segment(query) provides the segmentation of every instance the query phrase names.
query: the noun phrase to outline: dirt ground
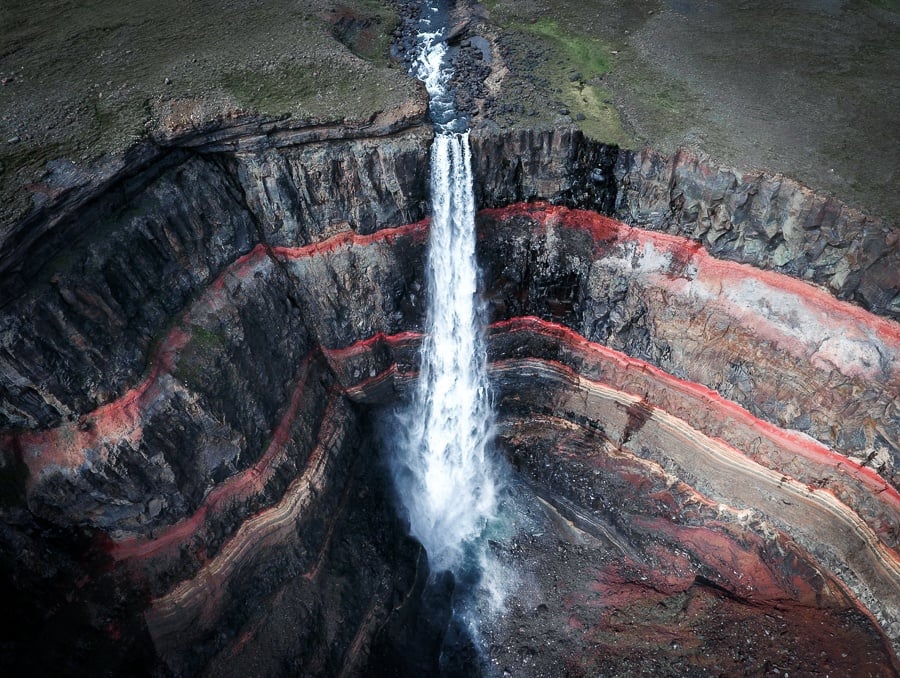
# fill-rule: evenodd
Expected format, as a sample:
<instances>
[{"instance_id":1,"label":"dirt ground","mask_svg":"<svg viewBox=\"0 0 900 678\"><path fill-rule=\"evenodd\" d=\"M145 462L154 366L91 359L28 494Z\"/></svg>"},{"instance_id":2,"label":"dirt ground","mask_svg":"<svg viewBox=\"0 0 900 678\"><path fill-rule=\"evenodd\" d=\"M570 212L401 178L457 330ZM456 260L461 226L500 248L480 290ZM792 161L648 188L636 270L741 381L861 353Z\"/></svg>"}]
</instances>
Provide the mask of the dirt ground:
<instances>
[{"instance_id":1,"label":"dirt ground","mask_svg":"<svg viewBox=\"0 0 900 678\"><path fill-rule=\"evenodd\" d=\"M492 63L492 100L484 115L499 126L577 124L592 136L625 146L650 145L668 152L685 145L707 152L716 160L739 169L780 172L892 222L900 217L900 132L900 2L896 0L802 0L795 2L728 0L592 0L486 0L472 29L490 36L498 49ZM301 0L293 3L149 0L70 2L8 0L0 5L0 186L4 224L30 209L30 193L22 188L44 175L47 162L62 157L85 169L106 153L117 153L155 132L168 104L187 100L207 119L247 111L311 121L358 120L421 95L421 91L388 56L397 10L382 0Z\"/></svg>"},{"instance_id":2,"label":"dirt ground","mask_svg":"<svg viewBox=\"0 0 900 678\"><path fill-rule=\"evenodd\" d=\"M895 223L900 215L900 4L894 0L804 0L788 3L765 0L667 0L656 2L497 0L489 3L491 21L507 28L501 41L510 52L511 84L518 78L529 81L522 96L531 102L543 102L588 118L580 124L591 133L592 119L609 119L608 108L616 110L626 138L607 123L606 138L629 145L648 145L669 152L683 145L704 151L723 164L749 171L760 169L791 176L812 187ZM533 53L537 42L544 49L539 58L570 65L563 78L542 82L540 74L528 75L526 41ZM593 54L601 50L607 61L603 72L589 77L579 56L578 41ZM571 105L575 86L588 106L579 111ZM541 117L531 104L524 117Z\"/></svg>"}]
</instances>

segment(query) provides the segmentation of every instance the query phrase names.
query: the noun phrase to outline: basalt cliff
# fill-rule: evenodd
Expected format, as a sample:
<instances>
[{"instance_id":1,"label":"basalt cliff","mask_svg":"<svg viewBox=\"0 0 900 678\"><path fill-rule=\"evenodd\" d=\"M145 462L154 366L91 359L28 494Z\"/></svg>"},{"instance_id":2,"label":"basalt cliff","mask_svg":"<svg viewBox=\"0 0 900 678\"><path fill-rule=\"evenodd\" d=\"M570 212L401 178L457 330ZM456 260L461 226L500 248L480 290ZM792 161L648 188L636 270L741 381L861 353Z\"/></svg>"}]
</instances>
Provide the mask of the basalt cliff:
<instances>
[{"instance_id":1,"label":"basalt cliff","mask_svg":"<svg viewBox=\"0 0 900 678\"><path fill-rule=\"evenodd\" d=\"M67 183L64 167L34 190L46 196L37 209L3 231L0 331L0 545L4 607L4 671L77 675L365 675L432 671L444 629L422 597L428 560L397 514L384 462L383 414L403 398L416 378L423 318L430 128L420 108L377 117L362 125L302 126L250 117L173 133L164 145L145 146L95 178ZM658 672L783 670L894 675L900 641L900 248L895 229L782 177L731 171L700 155L625 151L588 140L574 128L495 131L487 126L472 133L482 285L490 314L488 346L497 410L497 443L530 523L493 544L498 556L528 582L486 634L486 665L518 675L597 674L622 667Z\"/></svg>"}]
</instances>

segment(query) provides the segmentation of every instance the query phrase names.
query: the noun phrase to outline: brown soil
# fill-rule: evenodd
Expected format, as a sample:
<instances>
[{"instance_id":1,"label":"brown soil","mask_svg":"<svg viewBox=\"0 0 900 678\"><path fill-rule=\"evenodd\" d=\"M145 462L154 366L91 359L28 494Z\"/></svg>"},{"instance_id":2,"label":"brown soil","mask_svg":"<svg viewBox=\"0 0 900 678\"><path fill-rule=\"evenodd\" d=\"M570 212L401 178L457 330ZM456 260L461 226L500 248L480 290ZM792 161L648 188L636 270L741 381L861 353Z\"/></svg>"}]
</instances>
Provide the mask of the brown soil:
<instances>
[{"instance_id":1,"label":"brown soil","mask_svg":"<svg viewBox=\"0 0 900 678\"><path fill-rule=\"evenodd\" d=\"M7 0L0 4L0 84L0 224L9 223L31 208L31 193L26 187L47 172L46 162L65 157L85 173L105 154L118 154L141 140L164 134L167 116L188 110L196 125L246 112L316 122L364 120L377 112L398 109L407 99L421 97L417 84L387 59L390 37L398 18L392 9L374 0L303 0L292 3L153 0L71 2Z\"/></svg>"},{"instance_id":2,"label":"brown soil","mask_svg":"<svg viewBox=\"0 0 900 678\"><path fill-rule=\"evenodd\" d=\"M807 0L796 3L693 0L673 0L620 3L604 0L589 3L567 0L544 3L528 0L490 1L491 21L507 29L500 39L511 73L502 95L527 102L519 117L500 112L499 119L508 124L528 124L528 119L558 119L559 109L570 108L570 118L578 113L566 94L574 84L593 89L592 111L579 124L602 140L620 141L611 122L598 129L595 120L612 103L632 144L646 144L670 153L681 145L708 152L716 160L742 170L760 169L785 174L871 213L896 221L900 215L900 137L896 132L900 102L900 4L893 0ZM589 78L571 45L546 33L550 24L565 36L589 44L609 61L607 71ZM555 80L546 78L548 62L569 65Z\"/></svg>"}]
</instances>

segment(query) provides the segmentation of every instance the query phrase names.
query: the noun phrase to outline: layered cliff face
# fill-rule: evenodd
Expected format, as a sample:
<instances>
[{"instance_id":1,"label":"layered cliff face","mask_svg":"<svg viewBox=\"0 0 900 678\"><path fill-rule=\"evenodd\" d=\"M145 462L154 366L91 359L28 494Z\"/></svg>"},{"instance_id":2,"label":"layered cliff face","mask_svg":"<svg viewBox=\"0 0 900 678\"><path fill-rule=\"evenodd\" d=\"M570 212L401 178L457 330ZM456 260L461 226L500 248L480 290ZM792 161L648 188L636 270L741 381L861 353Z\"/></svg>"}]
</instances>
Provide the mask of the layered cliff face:
<instances>
[{"instance_id":1,"label":"layered cliff face","mask_svg":"<svg viewBox=\"0 0 900 678\"><path fill-rule=\"evenodd\" d=\"M111 182L114 188L47 220L40 239L16 241L3 312L0 412L2 419L4 581L19 613L9 668L67 666L73 673L95 673L95 667L175 675L317 674L364 673L373 645L380 660L403 649L397 620L414 620L428 564L394 512L390 487L373 434L382 410L402 398L415 378L423 314L429 129L419 111L360 131L349 128L282 129L246 124L172 140L177 148ZM567 130L476 133L473 144L483 285L490 310L489 348L498 412L498 447L513 468L510 529L495 551L524 581L488 634L488 659L514 673L610 671L625 659L653 671L799 669L895 671L900 624L900 448L900 337L897 281L898 247L888 227L778 177L740 175L697 157L622 153Z\"/></svg>"}]
</instances>

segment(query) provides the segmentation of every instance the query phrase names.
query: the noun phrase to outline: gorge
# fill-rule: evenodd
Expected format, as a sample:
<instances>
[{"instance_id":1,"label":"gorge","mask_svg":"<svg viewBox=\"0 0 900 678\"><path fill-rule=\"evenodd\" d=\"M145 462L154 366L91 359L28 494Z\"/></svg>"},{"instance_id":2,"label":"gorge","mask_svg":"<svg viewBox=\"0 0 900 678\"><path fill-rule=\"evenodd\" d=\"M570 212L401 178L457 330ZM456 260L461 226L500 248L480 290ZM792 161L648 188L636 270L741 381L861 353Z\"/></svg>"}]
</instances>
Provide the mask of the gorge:
<instances>
[{"instance_id":1,"label":"gorge","mask_svg":"<svg viewBox=\"0 0 900 678\"><path fill-rule=\"evenodd\" d=\"M427 329L426 260L432 215L428 165L436 141L422 90L405 105L353 122L275 119L247 112L199 125L173 109L165 133L83 176L58 162L31 191L42 198L27 215L4 219L0 252L0 445L2 582L9 612L1 667L11 675L418 675L438 672L441 644L458 643L458 657L442 670L497 675L606 675L767 672L896 675L900 634L900 283L900 243L895 225L782 176L729 169L699 152L630 151L592 139L572 125L502 128L475 123L470 136L478 258L487 319L487 372L494 392L496 448L509 464L507 523L487 541L492 558L515 574L503 608L474 642L448 622L447 590L427 587L430 561L398 513L383 442L384 413L415 393Z\"/></svg>"}]
</instances>

